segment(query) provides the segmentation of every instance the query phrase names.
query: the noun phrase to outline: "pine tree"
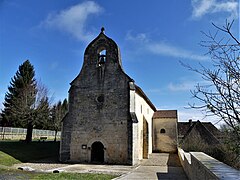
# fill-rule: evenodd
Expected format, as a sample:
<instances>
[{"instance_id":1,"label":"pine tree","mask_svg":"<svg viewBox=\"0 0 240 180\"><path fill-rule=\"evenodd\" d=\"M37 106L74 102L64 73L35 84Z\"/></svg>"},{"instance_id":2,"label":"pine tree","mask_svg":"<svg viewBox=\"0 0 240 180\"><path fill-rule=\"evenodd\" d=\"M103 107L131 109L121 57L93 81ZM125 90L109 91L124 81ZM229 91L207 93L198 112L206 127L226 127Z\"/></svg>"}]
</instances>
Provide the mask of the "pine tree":
<instances>
[{"instance_id":1,"label":"pine tree","mask_svg":"<svg viewBox=\"0 0 240 180\"><path fill-rule=\"evenodd\" d=\"M36 80L34 79L35 73L34 68L29 61L30 60L26 60L23 64L20 65L18 70L14 76L11 80L10 85L8 88L8 92L5 94L4 109L2 113L3 118L3 122L1 123L5 126L24 127L25 127L29 124L31 124L33 111L33 105L35 101L36 95Z\"/></svg>"},{"instance_id":2,"label":"pine tree","mask_svg":"<svg viewBox=\"0 0 240 180\"><path fill-rule=\"evenodd\" d=\"M15 76L11 80L9 88L8 86L8 91L5 96L4 109L2 113L3 118L2 123L3 126L9 126L27 128L26 142L32 142L32 136L33 126L41 124L46 124L50 117L50 106L49 99L47 95L47 90L41 83L37 83L34 77L35 73L33 65L27 60L21 65L20 65L18 70Z\"/></svg>"},{"instance_id":3,"label":"pine tree","mask_svg":"<svg viewBox=\"0 0 240 180\"><path fill-rule=\"evenodd\" d=\"M61 114L62 118L62 120L68 111L68 102L66 98L65 98L63 102L62 103L61 110L62 116Z\"/></svg>"}]
</instances>

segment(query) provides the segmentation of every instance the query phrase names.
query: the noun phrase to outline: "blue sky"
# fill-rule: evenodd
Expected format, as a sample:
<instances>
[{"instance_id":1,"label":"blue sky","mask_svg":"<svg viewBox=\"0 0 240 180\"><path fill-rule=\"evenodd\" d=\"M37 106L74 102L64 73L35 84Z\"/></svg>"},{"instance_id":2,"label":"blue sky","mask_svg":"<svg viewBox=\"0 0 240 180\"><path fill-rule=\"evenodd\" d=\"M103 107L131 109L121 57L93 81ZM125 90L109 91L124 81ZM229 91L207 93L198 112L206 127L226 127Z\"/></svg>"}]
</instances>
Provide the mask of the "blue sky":
<instances>
[{"instance_id":1,"label":"blue sky","mask_svg":"<svg viewBox=\"0 0 240 180\"><path fill-rule=\"evenodd\" d=\"M83 61L83 54L86 47L99 33L102 26L104 26L106 35L113 39L119 46L121 53L124 70L143 90L158 109L178 109L179 121L185 121L190 118L206 121L211 119L203 119L204 115L199 111L186 109L188 103L198 102L191 98L190 90L198 83L203 82L200 76L184 68L179 61L196 66L201 62L208 67L211 58L205 55L207 51L198 43L205 38L201 31L210 31L215 32L212 22L220 26L224 25L226 19L236 19L232 31L239 38L239 2L235 0L167 0L163 1L155 0L148 1L134 0L129 1L123 0L116 0L112 1L104 0L94 1L66 0L0 0L0 82L1 86L0 95L0 108L3 108L2 102L11 78L15 75L19 65L27 59L34 65L36 73L36 79L41 81L49 90L49 94L54 96L54 101L62 100L68 96L69 83L79 74Z\"/></svg>"}]
</instances>

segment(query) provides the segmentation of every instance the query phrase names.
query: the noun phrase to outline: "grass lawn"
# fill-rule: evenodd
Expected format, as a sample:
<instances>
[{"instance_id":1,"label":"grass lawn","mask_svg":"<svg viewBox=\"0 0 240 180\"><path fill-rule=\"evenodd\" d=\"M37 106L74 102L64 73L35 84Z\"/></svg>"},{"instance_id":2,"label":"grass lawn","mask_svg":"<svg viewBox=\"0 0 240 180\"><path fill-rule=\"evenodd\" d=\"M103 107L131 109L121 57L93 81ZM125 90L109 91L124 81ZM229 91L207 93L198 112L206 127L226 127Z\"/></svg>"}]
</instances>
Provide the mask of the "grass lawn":
<instances>
[{"instance_id":1,"label":"grass lawn","mask_svg":"<svg viewBox=\"0 0 240 180\"><path fill-rule=\"evenodd\" d=\"M99 174L89 174L83 173L85 174L75 173L61 173L57 174L49 173L42 173L26 172L18 170L13 170L1 169L0 167L0 179L21 179L40 180L44 179L51 180L64 180L69 179L73 180L77 179L92 180L109 180L114 178L117 177L113 175Z\"/></svg>"},{"instance_id":2,"label":"grass lawn","mask_svg":"<svg viewBox=\"0 0 240 180\"><path fill-rule=\"evenodd\" d=\"M0 141L0 164L3 165L10 166L17 163L26 162L30 162L46 158L53 158L57 159L58 158L59 148L59 142L52 142L48 141L44 142L34 142L28 143L17 141Z\"/></svg>"},{"instance_id":3,"label":"grass lawn","mask_svg":"<svg viewBox=\"0 0 240 180\"><path fill-rule=\"evenodd\" d=\"M0 152L0 163L1 165L10 166L14 164L21 163L20 161L9 155L1 151Z\"/></svg>"},{"instance_id":4,"label":"grass lawn","mask_svg":"<svg viewBox=\"0 0 240 180\"><path fill-rule=\"evenodd\" d=\"M40 179L44 179L53 180L57 179L60 180L71 179L102 180L106 180L115 178L116 176L112 175L100 174L92 174L70 173L41 173L29 172L18 170L8 168L7 166L11 166L14 164L24 162L33 162L37 160L40 160L44 162L44 159L49 158L54 159L58 159L59 151L59 142L46 141L44 142L32 142L28 144L24 142L16 141L0 141L0 179Z\"/></svg>"}]
</instances>

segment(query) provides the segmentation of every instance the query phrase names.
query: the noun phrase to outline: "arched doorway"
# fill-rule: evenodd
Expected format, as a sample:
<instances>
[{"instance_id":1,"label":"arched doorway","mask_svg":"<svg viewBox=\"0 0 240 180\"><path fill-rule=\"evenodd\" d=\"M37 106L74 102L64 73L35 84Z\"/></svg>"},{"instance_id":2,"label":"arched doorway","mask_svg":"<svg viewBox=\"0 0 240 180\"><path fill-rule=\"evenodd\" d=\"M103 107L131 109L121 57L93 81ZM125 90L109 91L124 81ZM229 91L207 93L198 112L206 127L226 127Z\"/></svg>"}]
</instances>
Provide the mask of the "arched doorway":
<instances>
[{"instance_id":1,"label":"arched doorway","mask_svg":"<svg viewBox=\"0 0 240 180\"><path fill-rule=\"evenodd\" d=\"M103 163L104 161L104 147L102 143L98 141L97 141L93 143L91 147L91 162L96 163Z\"/></svg>"}]
</instances>

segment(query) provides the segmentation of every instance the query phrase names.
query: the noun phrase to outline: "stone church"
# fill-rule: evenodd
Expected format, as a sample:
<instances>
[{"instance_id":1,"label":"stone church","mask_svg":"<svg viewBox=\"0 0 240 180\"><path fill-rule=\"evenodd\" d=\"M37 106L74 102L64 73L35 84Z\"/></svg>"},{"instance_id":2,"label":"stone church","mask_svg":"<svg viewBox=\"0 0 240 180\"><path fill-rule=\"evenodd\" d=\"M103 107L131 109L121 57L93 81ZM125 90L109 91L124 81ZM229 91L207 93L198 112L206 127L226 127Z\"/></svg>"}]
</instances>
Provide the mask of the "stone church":
<instances>
[{"instance_id":1,"label":"stone church","mask_svg":"<svg viewBox=\"0 0 240 180\"><path fill-rule=\"evenodd\" d=\"M143 159L148 157L152 152L172 152L176 151L177 137L177 110L158 111L140 87L135 84L134 80L127 75L123 70L119 48L113 40L105 35L103 27L100 33L87 47L84 54L84 61L79 75L70 83L69 96L69 110L62 122L62 134L60 148L60 161L65 162L97 163L118 164L127 164L134 165L139 163Z\"/></svg>"}]
</instances>

